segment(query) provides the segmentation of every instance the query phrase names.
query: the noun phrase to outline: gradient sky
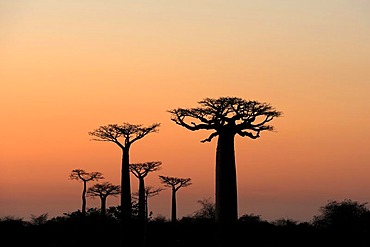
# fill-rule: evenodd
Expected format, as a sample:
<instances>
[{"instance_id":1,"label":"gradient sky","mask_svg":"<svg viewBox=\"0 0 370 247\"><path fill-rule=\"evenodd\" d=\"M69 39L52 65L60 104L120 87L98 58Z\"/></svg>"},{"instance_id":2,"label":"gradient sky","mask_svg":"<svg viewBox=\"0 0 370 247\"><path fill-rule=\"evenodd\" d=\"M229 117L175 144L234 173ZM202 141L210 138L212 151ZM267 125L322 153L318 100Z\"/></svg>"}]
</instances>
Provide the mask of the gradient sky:
<instances>
[{"instance_id":1,"label":"gradient sky","mask_svg":"<svg viewBox=\"0 0 370 247\"><path fill-rule=\"evenodd\" d=\"M196 107L198 101L206 97L233 96L270 103L284 113L283 117L272 120L277 132L263 132L258 140L236 137L236 152L239 216L254 213L267 220L289 218L300 221L309 221L328 200L352 199L361 202L370 202L370 2L366 0L301 0L240 1L212 0L99 1L69 0L1 0L0 9L0 217L11 215L28 219L32 215L47 213L52 217L81 209L82 184L68 179L70 171L78 167L87 171L99 171L113 184L120 184L120 149L113 143L91 141L88 132L102 125L127 122L146 125L161 123L158 133L154 133L135 143L131 149L131 162L162 161L162 170L148 175L146 185L160 187L158 175L192 178L194 184L177 192L178 217L187 216L200 208L199 200L210 198L214 202L215 140L210 143L199 143L210 134L206 131L191 132L171 121L167 110L179 107ZM149 209L156 215L170 216L171 192L167 189L149 200ZM99 199L88 199L87 207L99 207ZM108 197L108 206L118 205L119 198ZM131 176L132 192L137 190L138 180Z\"/></svg>"}]
</instances>

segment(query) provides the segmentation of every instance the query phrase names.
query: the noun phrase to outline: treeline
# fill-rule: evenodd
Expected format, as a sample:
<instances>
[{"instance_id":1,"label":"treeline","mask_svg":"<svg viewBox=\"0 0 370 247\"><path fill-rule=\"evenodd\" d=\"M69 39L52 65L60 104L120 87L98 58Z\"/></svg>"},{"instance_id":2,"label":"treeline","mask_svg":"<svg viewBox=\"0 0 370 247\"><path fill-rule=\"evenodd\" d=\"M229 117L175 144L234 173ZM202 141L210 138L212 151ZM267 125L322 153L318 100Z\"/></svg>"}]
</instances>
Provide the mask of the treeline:
<instances>
[{"instance_id":1,"label":"treeline","mask_svg":"<svg viewBox=\"0 0 370 247\"><path fill-rule=\"evenodd\" d=\"M120 242L128 240L138 246L217 246L217 225L215 221L215 205L207 199L199 201L201 208L190 215L183 217L174 222L162 216L153 217L150 212L144 233L138 218L138 205L134 203L133 212L133 225L129 235L124 235L121 241L120 216L120 206L108 207L106 213L103 217L99 208L89 208L84 216L80 210L49 219L47 213L39 216L31 215L31 220L27 221L13 216L4 217L0 219L0 229L3 246L48 246L63 247L84 246L88 247L97 246L116 246L125 245ZM347 199L343 201L330 201L319 209L320 213L307 222L301 222L284 218L273 221L264 220L261 215L247 214L240 216L235 224L229 227L229 246L259 246L263 247L280 246L370 246L370 211L364 203ZM145 235L144 242L141 236Z\"/></svg>"}]
</instances>

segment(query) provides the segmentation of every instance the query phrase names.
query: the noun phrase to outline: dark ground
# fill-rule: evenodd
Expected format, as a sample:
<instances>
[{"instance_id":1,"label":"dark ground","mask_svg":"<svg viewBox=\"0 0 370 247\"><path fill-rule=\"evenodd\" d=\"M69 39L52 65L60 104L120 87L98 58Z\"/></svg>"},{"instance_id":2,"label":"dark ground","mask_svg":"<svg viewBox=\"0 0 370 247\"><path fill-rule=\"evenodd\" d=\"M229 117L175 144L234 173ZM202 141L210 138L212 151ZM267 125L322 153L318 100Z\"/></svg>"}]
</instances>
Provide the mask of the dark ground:
<instances>
[{"instance_id":1,"label":"dark ground","mask_svg":"<svg viewBox=\"0 0 370 247\"><path fill-rule=\"evenodd\" d=\"M12 220L0 222L1 247L35 246L44 247L79 247L83 246L90 247L100 246L113 247L120 247L120 230L119 223L110 220L94 219L87 218L83 220L76 219L51 220L39 225L26 224L22 221ZM280 225L262 221L258 222L240 222L233 228L229 230L229 236L224 246L291 247L331 246L370 247L370 235L368 230L364 229L360 230L342 229L319 229L307 223L297 223L287 221ZM174 224L170 222L156 221L149 222L147 226L146 245L142 244L144 234L137 225L133 226L130 233L125 234L123 241L129 246L159 246L164 247L171 246L220 246L214 223L207 221L182 220Z\"/></svg>"}]
</instances>

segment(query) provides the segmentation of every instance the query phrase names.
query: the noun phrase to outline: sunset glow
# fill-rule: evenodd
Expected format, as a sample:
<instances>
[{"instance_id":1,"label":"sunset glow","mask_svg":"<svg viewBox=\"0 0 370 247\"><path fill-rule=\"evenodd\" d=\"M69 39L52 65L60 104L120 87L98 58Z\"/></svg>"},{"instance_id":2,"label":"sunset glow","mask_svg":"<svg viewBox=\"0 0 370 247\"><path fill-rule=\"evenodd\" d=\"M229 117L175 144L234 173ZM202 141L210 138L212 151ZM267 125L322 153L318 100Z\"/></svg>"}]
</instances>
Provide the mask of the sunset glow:
<instances>
[{"instance_id":1,"label":"sunset glow","mask_svg":"<svg viewBox=\"0 0 370 247\"><path fill-rule=\"evenodd\" d=\"M237 170L239 215L255 213L268 220L287 218L303 221L309 221L328 200L341 200L347 198L364 202L370 201L370 96L370 2L360 0L290 1L171 1L167 0L147 1L100 1L4 0L0 2L0 168L2 173L0 183L0 217L12 215L28 219L32 215L47 213L52 217L80 209L82 184L67 178L73 169L102 172L106 181L116 185L120 184L121 150L113 143L92 141L88 133L102 125L124 122L147 125L160 122L159 132L151 134L131 146L130 158L133 163L152 161L162 161L162 169L147 175L145 185L162 187L157 175L191 178L193 184L177 193L178 217L190 215L199 208L198 199L211 198L214 202L216 139L209 143L200 143L211 134L206 131L189 131L175 124L167 111L178 107L187 108L196 107L198 101L208 97L232 96L269 103L284 114L273 121L275 132L263 132L258 139L235 137L235 150ZM171 190L165 190L149 200L149 209L155 215L170 217ZM87 207L99 207L100 200L88 198ZM138 188L138 179L131 175L131 188L134 193ZM119 198L110 197L106 206L119 205Z\"/></svg>"}]
</instances>

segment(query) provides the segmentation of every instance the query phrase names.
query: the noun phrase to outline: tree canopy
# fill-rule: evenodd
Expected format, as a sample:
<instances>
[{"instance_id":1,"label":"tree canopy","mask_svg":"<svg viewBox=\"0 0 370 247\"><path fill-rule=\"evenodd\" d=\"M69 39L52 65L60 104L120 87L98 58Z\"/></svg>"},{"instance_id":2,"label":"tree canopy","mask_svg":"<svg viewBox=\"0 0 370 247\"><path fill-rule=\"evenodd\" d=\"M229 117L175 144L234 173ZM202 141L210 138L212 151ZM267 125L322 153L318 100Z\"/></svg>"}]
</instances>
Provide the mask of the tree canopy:
<instances>
[{"instance_id":1,"label":"tree canopy","mask_svg":"<svg viewBox=\"0 0 370 247\"><path fill-rule=\"evenodd\" d=\"M255 139L260 136L260 132L266 130L271 131L275 130L273 126L268 124L273 118L281 116L282 112L278 111L268 103L262 103L252 100L246 100L236 97L221 97L216 99L210 98L206 98L198 102L199 107L191 108L178 108L167 111L172 114L171 120L180 125L192 131L204 129L205 130L213 130L209 137L201 141L204 142L209 142L215 137L225 130L229 130L243 137L246 136Z\"/></svg>"}]
</instances>

